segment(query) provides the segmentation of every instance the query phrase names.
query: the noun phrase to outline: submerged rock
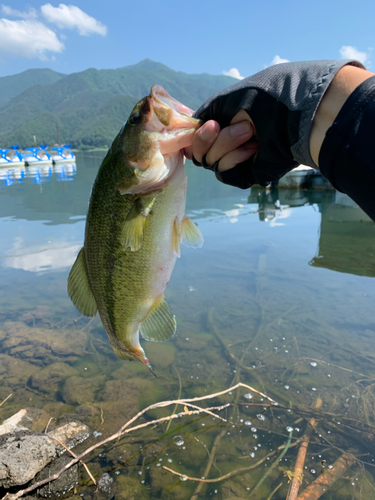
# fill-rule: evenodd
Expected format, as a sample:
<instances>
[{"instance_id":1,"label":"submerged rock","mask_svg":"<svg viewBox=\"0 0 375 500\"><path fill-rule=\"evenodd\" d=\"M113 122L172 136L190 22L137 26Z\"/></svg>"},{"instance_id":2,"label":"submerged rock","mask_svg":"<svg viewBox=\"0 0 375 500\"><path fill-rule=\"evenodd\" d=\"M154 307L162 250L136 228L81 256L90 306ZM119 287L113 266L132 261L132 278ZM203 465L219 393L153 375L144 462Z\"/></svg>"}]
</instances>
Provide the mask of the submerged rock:
<instances>
[{"instance_id":1,"label":"submerged rock","mask_svg":"<svg viewBox=\"0 0 375 500\"><path fill-rule=\"evenodd\" d=\"M60 386L64 380L77 374L77 370L65 363L57 362L59 363L54 363L40 370L31 377L30 382L32 387L40 391L49 393L53 392L57 392L60 388Z\"/></svg>"},{"instance_id":2,"label":"submerged rock","mask_svg":"<svg viewBox=\"0 0 375 500\"><path fill-rule=\"evenodd\" d=\"M115 483L112 477L108 473L104 473L97 482L97 487L94 493L94 498L97 500L111 500L115 493Z\"/></svg>"},{"instance_id":3,"label":"submerged rock","mask_svg":"<svg viewBox=\"0 0 375 500\"><path fill-rule=\"evenodd\" d=\"M100 375L95 377L89 378L85 378L74 376L68 379L65 384L62 393L63 399L65 403L74 405L78 403L79 405L86 403L94 402L96 399L96 394L101 388L105 380L105 376Z\"/></svg>"},{"instance_id":4,"label":"submerged rock","mask_svg":"<svg viewBox=\"0 0 375 500\"><path fill-rule=\"evenodd\" d=\"M65 496L70 496L73 489L78 483L79 476L78 473L78 464L75 464L65 471L55 480L45 485L37 490L39 496L46 498L62 498ZM48 466L41 471L35 478L34 482L38 482L49 477L58 472L68 463L74 458L66 455L55 460Z\"/></svg>"},{"instance_id":5,"label":"submerged rock","mask_svg":"<svg viewBox=\"0 0 375 500\"><path fill-rule=\"evenodd\" d=\"M79 331L62 330L49 328L40 328L30 327L22 322L14 322L8 321L4 326L5 336L2 341L2 350L16 357L29 360L33 363L38 364L42 361L57 361L62 357L69 357L70 361L76 359L77 355L82 354L86 346L87 341L87 337L86 333Z\"/></svg>"}]
</instances>

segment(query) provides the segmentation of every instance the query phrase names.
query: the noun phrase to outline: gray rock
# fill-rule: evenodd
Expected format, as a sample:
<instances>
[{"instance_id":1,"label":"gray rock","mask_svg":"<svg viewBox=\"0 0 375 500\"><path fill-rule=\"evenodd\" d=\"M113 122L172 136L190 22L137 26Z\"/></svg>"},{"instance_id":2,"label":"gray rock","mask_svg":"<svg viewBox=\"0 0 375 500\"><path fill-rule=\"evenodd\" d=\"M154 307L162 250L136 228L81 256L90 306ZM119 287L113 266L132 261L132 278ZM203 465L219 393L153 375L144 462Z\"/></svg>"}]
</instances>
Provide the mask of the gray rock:
<instances>
[{"instance_id":1,"label":"gray rock","mask_svg":"<svg viewBox=\"0 0 375 500\"><path fill-rule=\"evenodd\" d=\"M52 498L59 497L59 498L71 496L72 491L78 483L79 476L78 473L78 464L74 464L74 465L62 473L59 478L46 484L37 490L38 495L45 498ZM53 461L50 465L46 467L36 476L34 481L35 483L45 479L59 472L67 463L71 461L73 457L65 455Z\"/></svg>"},{"instance_id":2,"label":"gray rock","mask_svg":"<svg viewBox=\"0 0 375 500\"><path fill-rule=\"evenodd\" d=\"M45 429L49 419L48 415L45 411L35 408L27 408L21 410L17 413L4 421L0 426L0 435L18 432L22 430L31 430L41 432Z\"/></svg>"},{"instance_id":3,"label":"gray rock","mask_svg":"<svg viewBox=\"0 0 375 500\"><path fill-rule=\"evenodd\" d=\"M44 434L34 434L28 431L22 431L15 434L6 434L0 437L0 486L7 488L14 486L22 485L28 482L52 460L55 455L56 449L54 442L50 437Z\"/></svg>"},{"instance_id":4,"label":"gray rock","mask_svg":"<svg viewBox=\"0 0 375 500\"><path fill-rule=\"evenodd\" d=\"M89 437L91 433L91 429L87 426L80 422L74 421L70 422L58 427L52 431L48 432L48 436L55 438L64 443L67 448L71 449L84 441ZM56 442L56 447L58 455L62 455L66 450L65 448Z\"/></svg>"}]
</instances>

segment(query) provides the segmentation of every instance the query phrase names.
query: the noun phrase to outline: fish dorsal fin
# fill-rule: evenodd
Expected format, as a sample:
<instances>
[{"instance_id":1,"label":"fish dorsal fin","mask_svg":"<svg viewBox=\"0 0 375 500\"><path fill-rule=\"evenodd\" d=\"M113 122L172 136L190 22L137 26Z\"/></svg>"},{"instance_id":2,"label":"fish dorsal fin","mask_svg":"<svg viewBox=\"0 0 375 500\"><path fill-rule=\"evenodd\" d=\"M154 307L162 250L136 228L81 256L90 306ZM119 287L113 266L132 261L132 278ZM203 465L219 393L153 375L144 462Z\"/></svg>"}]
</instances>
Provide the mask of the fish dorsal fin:
<instances>
[{"instance_id":1,"label":"fish dorsal fin","mask_svg":"<svg viewBox=\"0 0 375 500\"><path fill-rule=\"evenodd\" d=\"M145 319L141 324L140 329L143 339L159 342L168 340L173 337L176 331L176 321L174 315L172 314L169 306L165 299L164 295L156 300L151 310Z\"/></svg>"},{"instance_id":2,"label":"fish dorsal fin","mask_svg":"<svg viewBox=\"0 0 375 500\"><path fill-rule=\"evenodd\" d=\"M178 221L178 220L177 216L174 220L173 224L172 241L172 248L174 252L177 257L180 257L181 253L180 252L180 246L181 238L180 225Z\"/></svg>"},{"instance_id":3,"label":"fish dorsal fin","mask_svg":"<svg viewBox=\"0 0 375 500\"><path fill-rule=\"evenodd\" d=\"M148 215L149 215L156 198L154 197L146 203L138 198L128 214L121 233L121 244L125 251L129 247L132 252L139 250L142 244L144 232L146 227Z\"/></svg>"},{"instance_id":4,"label":"fish dorsal fin","mask_svg":"<svg viewBox=\"0 0 375 500\"><path fill-rule=\"evenodd\" d=\"M198 248L202 246L204 240L201 232L196 225L188 216L184 215L181 224L181 241L184 245L189 247Z\"/></svg>"},{"instance_id":5,"label":"fish dorsal fin","mask_svg":"<svg viewBox=\"0 0 375 500\"><path fill-rule=\"evenodd\" d=\"M89 281L85 257L85 251L82 247L70 271L68 279L68 293L72 301L78 310L85 316L94 316L97 312L97 306Z\"/></svg>"}]
</instances>

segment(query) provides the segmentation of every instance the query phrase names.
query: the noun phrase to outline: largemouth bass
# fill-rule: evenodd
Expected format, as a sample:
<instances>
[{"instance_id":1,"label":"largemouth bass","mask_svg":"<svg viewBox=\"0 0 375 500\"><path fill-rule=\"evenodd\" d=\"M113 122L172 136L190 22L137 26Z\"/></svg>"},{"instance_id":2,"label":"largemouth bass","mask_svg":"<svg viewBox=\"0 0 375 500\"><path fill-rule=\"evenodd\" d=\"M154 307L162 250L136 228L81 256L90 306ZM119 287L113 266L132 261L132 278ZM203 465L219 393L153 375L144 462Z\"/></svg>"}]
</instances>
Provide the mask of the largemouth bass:
<instances>
[{"instance_id":1,"label":"largemouth bass","mask_svg":"<svg viewBox=\"0 0 375 500\"><path fill-rule=\"evenodd\" d=\"M115 353L121 358L138 360L144 363L152 370L139 339L141 334L145 340L164 341L170 339L176 332L176 321L164 297L164 290L170 278L176 259L180 254L180 242L195 247L201 246L204 240L197 226L184 214L187 184L182 149L191 145L194 132L202 122L191 117L193 111L172 98L161 86L154 85L149 95L138 102L112 144L100 167L92 189L87 216L84 243L70 272L68 280L68 293L75 306L83 315L94 316L98 311Z\"/></svg>"}]
</instances>

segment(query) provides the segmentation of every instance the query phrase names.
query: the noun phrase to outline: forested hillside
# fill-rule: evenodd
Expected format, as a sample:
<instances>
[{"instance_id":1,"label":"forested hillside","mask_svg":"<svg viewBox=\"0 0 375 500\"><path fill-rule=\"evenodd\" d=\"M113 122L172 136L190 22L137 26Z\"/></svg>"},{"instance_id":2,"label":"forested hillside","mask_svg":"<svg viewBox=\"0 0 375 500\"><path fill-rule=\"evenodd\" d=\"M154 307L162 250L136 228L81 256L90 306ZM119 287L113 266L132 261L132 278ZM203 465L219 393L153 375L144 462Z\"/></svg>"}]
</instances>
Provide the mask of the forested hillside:
<instances>
[{"instance_id":1,"label":"forested hillside","mask_svg":"<svg viewBox=\"0 0 375 500\"><path fill-rule=\"evenodd\" d=\"M0 147L7 148L11 144L18 144L22 147L32 146L34 134L38 144L56 144L58 128L60 142L67 143L78 149L87 149L95 147L107 147L111 142L126 119L135 103L150 91L152 84L157 83L163 86L172 96L193 109L197 108L201 103L218 90L237 81L229 76L215 76L206 74L194 75L174 71L162 64L147 59L137 64L113 70L103 70L89 69L79 73L64 75L48 70L32 70L9 77L0 78L0 93L4 99L0 103ZM12 95L11 88L19 91Z\"/></svg>"}]
</instances>

